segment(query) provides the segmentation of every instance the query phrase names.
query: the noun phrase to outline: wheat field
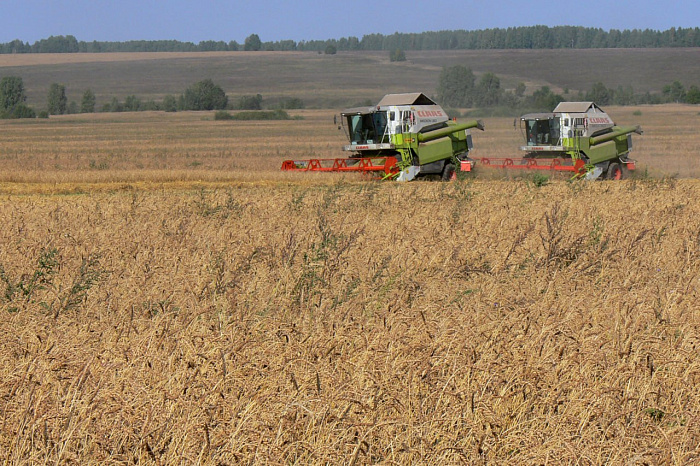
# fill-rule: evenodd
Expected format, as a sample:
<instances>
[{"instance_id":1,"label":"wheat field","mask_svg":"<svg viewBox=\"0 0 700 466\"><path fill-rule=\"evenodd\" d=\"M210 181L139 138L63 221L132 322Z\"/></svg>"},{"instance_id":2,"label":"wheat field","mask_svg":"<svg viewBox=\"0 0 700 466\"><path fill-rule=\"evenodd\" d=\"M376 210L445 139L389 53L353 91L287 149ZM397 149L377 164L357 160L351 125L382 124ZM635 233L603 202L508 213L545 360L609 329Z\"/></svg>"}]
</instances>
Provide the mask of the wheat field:
<instances>
[{"instance_id":1,"label":"wheat field","mask_svg":"<svg viewBox=\"0 0 700 466\"><path fill-rule=\"evenodd\" d=\"M667 106L610 112L620 121L639 123L648 131L634 140L641 173L621 182L533 182L526 176L477 175L450 183L384 183L347 176L280 173L281 159L338 152L342 139L327 112L303 111L304 121L216 123L204 114L68 117L28 123L2 122L0 190L0 400L0 459L7 464L690 464L700 462L700 295L700 184L696 181L698 137L688 130L699 117L693 107ZM509 119L495 119L473 139L479 153L506 151L519 141Z\"/></svg>"}]
</instances>

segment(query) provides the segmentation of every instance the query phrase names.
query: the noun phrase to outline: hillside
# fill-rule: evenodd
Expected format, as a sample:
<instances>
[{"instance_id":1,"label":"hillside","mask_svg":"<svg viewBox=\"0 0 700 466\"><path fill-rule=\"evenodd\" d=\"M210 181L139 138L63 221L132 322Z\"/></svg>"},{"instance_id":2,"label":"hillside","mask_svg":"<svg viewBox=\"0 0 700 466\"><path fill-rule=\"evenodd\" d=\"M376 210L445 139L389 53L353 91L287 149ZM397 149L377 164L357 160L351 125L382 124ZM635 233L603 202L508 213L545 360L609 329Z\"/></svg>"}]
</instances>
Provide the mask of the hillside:
<instances>
[{"instance_id":1,"label":"hillside","mask_svg":"<svg viewBox=\"0 0 700 466\"><path fill-rule=\"evenodd\" d=\"M340 52L336 55L326 55L313 52L228 52L0 55L0 76L19 76L23 78L30 106L43 107L51 82L66 84L69 100L79 101L84 90L91 89L97 94L98 107L116 97L120 99L132 94L144 100L159 100L167 94L180 95L189 84L210 77L232 97L261 93L268 105L281 97L300 97L308 107L335 108L366 101L375 101L385 93L421 90L430 94L434 93L442 66L461 64L469 67L477 74L491 71L501 77L503 87L510 88L522 81L528 85L528 93L546 84L559 92L567 89L573 93L589 90L593 82L602 81L607 87L631 84L636 92L660 92L663 86L677 79L686 85L698 84L700 72L700 48L675 48L669 49L509 50L408 51L406 62L391 63L387 52Z\"/></svg>"}]
</instances>

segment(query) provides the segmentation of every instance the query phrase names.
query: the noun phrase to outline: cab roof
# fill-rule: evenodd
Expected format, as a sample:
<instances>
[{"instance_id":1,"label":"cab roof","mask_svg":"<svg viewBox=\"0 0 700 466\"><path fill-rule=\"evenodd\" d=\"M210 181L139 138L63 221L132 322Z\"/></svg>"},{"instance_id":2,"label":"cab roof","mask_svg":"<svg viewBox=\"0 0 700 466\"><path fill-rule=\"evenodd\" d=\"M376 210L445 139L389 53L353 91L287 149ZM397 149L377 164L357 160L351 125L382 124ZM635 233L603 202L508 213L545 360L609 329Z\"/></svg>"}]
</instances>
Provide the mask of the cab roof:
<instances>
[{"instance_id":1,"label":"cab roof","mask_svg":"<svg viewBox=\"0 0 700 466\"><path fill-rule=\"evenodd\" d=\"M384 96L378 104L377 107L386 106L418 105L437 105L434 101L422 93L405 93L401 94L388 94Z\"/></svg>"},{"instance_id":2,"label":"cab roof","mask_svg":"<svg viewBox=\"0 0 700 466\"><path fill-rule=\"evenodd\" d=\"M602 109L593 102L560 102L554 110L555 113L587 113L592 107L598 111L602 112Z\"/></svg>"}]
</instances>

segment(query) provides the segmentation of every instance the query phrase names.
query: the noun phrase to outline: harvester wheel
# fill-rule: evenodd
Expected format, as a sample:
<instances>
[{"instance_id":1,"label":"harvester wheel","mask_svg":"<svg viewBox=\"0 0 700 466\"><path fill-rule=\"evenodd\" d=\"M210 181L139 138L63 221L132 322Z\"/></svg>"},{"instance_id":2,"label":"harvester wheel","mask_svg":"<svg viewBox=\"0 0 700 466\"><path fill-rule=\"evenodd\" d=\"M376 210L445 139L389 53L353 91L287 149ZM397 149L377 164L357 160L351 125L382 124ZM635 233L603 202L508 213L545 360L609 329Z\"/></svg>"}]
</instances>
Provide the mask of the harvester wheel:
<instances>
[{"instance_id":1,"label":"harvester wheel","mask_svg":"<svg viewBox=\"0 0 700 466\"><path fill-rule=\"evenodd\" d=\"M442 173L442 178L441 176L442 181L451 181L457 178L456 177L455 165L451 163L449 163L445 165Z\"/></svg>"},{"instance_id":2,"label":"harvester wheel","mask_svg":"<svg viewBox=\"0 0 700 466\"><path fill-rule=\"evenodd\" d=\"M623 179L623 172L622 168L619 163L611 163L608 168L607 173L607 179L612 180L619 180Z\"/></svg>"}]
</instances>

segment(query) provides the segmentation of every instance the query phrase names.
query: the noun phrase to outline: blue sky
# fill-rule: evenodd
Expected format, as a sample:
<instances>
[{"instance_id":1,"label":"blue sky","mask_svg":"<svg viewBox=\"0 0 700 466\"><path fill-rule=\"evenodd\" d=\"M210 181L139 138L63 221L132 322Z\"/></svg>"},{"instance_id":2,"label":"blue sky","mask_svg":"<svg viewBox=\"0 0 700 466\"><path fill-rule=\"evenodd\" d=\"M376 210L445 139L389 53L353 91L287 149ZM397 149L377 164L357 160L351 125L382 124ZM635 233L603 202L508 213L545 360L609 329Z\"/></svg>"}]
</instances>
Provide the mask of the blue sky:
<instances>
[{"instance_id":1,"label":"blue sky","mask_svg":"<svg viewBox=\"0 0 700 466\"><path fill-rule=\"evenodd\" d=\"M208 0L189 1L185 0L0 0L0 43L18 39L30 43L54 35L73 35L79 40L116 41L170 39L197 42L204 40L243 41L249 35L256 32L263 41L328 39L377 33L414 32L460 29L468 30L501 27L538 25L569 25L618 29L651 29L664 30L673 27L700 27L700 3L696 0L674 1L643 0L627 1L576 0L520 1L502 0L437 0L416 2L389 0L362 1L272 0L240 1Z\"/></svg>"}]
</instances>

